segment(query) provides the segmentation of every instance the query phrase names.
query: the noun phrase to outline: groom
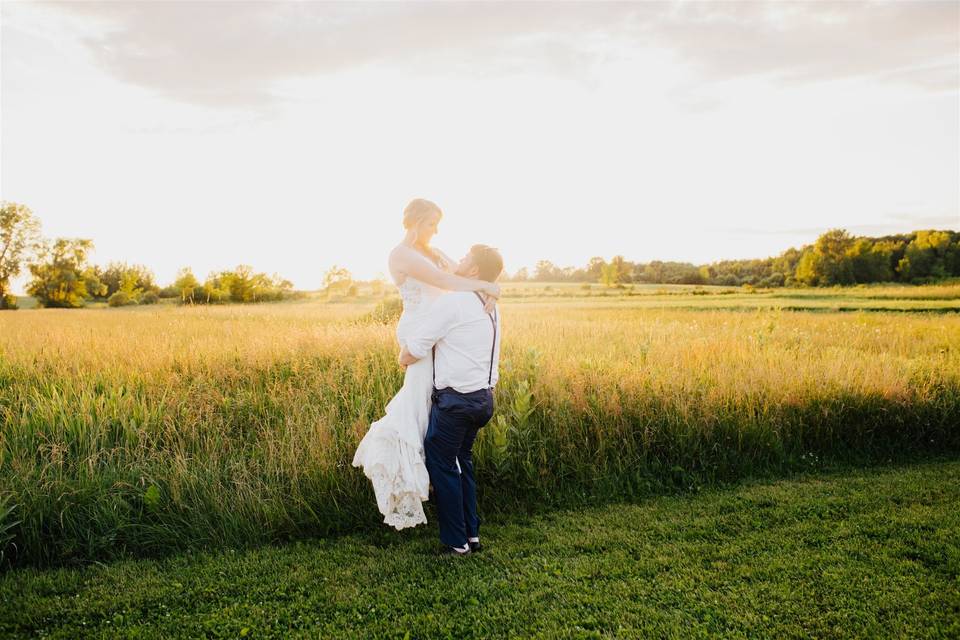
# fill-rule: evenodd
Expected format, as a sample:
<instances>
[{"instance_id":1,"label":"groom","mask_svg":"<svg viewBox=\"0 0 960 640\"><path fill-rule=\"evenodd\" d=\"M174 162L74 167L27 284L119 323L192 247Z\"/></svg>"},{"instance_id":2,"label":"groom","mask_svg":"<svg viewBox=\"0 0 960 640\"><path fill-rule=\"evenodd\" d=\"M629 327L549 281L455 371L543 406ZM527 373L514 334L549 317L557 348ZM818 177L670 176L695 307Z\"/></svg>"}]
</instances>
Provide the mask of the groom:
<instances>
[{"instance_id":1,"label":"groom","mask_svg":"<svg viewBox=\"0 0 960 640\"><path fill-rule=\"evenodd\" d=\"M476 498L476 486L471 449L479 429L489 421L494 411L493 388L497 381L500 337L499 314L496 307L491 314L484 313L484 298L473 292L452 292L439 297L430 307L429 316L407 341L399 356L400 365L407 366L427 356L434 359L434 378L431 413L424 443L425 461L436 499L441 540L444 545L441 555L462 557L481 550ZM495 282L503 268L502 258L497 250L483 245L475 245L459 263L456 273L461 276Z\"/></svg>"}]
</instances>

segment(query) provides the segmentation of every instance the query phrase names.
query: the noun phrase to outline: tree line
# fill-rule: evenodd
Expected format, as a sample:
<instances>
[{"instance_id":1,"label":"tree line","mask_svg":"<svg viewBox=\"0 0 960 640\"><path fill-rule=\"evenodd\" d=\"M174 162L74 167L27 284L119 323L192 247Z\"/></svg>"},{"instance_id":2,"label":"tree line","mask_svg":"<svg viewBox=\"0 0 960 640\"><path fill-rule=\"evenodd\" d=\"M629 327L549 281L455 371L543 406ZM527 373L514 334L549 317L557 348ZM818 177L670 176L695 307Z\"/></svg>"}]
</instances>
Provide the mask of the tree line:
<instances>
[{"instance_id":1,"label":"tree line","mask_svg":"<svg viewBox=\"0 0 960 640\"><path fill-rule=\"evenodd\" d=\"M174 283L162 289L155 281L153 273L145 266L114 262L103 267L89 264L88 257L94 246L92 240L72 238L44 239L40 234L40 223L28 208L22 205L4 202L0 204L0 309L17 309L17 299L10 291L10 281L26 269L31 276L26 293L35 297L40 306L54 308L79 308L90 302L105 302L112 307L140 304L155 304L162 298L174 298L189 304L243 303L279 300L295 296L292 282L277 275L270 276L256 272L248 265L239 265L235 269L211 273L202 284L188 268L181 269Z\"/></svg>"},{"instance_id":2,"label":"tree line","mask_svg":"<svg viewBox=\"0 0 960 640\"><path fill-rule=\"evenodd\" d=\"M619 255L609 261L595 256L583 267L559 267L547 260L538 261L532 273L525 267L503 281L570 282L598 282L612 287L630 283L689 284L772 287L848 285L887 282L921 284L960 276L960 231L925 230L879 237L852 236L844 229L832 229L821 235L814 244L788 249L777 256L761 259L725 260L702 265L670 261L632 262ZM26 291L45 307L77 308L95 300L114 306L157 303L161 298L174 298L189 304L243 303L281 300L299 295L289 280L256 272L249 264L211 274L201 283L188 268L181 269L172 285L161 288L145 266L114 262L103 267L87 263L94 244L89 239L59 238L52 240L41 238L39 220L23 205L5 202L0 203L0 309L16 309L17 301L9 289L11 280L25 269L32 275ZM349 271L335 265L324 276L324 286L330 294L356 295L356 286ZM385 283L374 281L382 289Z\"/></svg>"},{"instance_id":3,"label":"tree line","mask_svg":"<svg viewBox=\"0 0 960 640\"><path fill-rule=\"evenodd\" d=\"M597 282L610 286L628 283L683 284L774 287L849 285L888 282L923 284L960 276L960 232L928 230L877 237L852 236L844 229L833 229L822 234L813 244L787 250L777 256L761 259L725 260L702 265L685 262L653 261L647 263L627 261L623 256L616 256L609 261L595 256L583 267L559 267L546 260L538 261L532 273L525 267L504 280L516 282Z\"/></svg>"}]
</instances>

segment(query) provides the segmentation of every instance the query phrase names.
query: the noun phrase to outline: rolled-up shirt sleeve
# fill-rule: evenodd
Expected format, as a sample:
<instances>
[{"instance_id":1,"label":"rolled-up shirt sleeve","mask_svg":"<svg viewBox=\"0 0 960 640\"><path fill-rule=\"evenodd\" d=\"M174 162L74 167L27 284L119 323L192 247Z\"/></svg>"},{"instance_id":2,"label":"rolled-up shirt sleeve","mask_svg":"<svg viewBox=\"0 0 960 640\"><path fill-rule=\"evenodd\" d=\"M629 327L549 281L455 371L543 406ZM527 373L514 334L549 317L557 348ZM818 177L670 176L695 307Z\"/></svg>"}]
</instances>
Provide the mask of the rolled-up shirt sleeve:
<instances>
[{"instance_id":1,"label":"rolled-up shirt sleeve","mask_svg":"<svg viewBox=\"0 0 960 640\"><path fill-rule=\"evenodd\" d=\"M421 359L430 354L433 346L453 328L459 320L459 309L454 295L446 294L440 297L434 302L426 313L426 319L411 334L407 339L405 345L408 351L414 358Z\"/></svg>"}]
</instances>

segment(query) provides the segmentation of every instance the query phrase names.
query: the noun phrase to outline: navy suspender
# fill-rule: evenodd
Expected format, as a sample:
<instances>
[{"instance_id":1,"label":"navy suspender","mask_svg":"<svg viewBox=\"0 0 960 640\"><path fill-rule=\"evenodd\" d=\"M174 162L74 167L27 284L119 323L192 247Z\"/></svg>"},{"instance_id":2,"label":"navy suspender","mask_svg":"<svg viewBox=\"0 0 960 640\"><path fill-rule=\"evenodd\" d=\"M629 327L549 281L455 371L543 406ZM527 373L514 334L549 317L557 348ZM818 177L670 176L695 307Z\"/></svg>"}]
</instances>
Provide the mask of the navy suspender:
<instances>
[{"instance_id":1,"label":"navy suspender","mask_svg":"<svg viewBox=\"0 0 960 640\"><path fill-rule=\"evenodd\" d=\"M490 367L488 375L488 387L492 389L492 373L496 344L497 333L496 318L496 307L493 314L487 314L491 321L493 332L493 339L491 347L490 363ZM436 343L432 349L433 373L433 386L436 387L435 357L436 351ZM472 292L477 296L481 303L485 306L485 301L479 293Z\"/></svg>"},{"instance_id":2,"label":"navy suspender","mask_svg":"<svg viewBox=\"0 0 960 640\"><path fill-rule=\"evenodd\" d=\"M488 376L488 387L492 387L492 370L493 366L497 333L495 313L496 315L496 307L494 310L494 314L487 314L491 321L493 330L493 340L491 348L490 364L490 368ZM482 296L477 291L473 292L485 307L485 302Z\"/></svg>"}]
</instances>

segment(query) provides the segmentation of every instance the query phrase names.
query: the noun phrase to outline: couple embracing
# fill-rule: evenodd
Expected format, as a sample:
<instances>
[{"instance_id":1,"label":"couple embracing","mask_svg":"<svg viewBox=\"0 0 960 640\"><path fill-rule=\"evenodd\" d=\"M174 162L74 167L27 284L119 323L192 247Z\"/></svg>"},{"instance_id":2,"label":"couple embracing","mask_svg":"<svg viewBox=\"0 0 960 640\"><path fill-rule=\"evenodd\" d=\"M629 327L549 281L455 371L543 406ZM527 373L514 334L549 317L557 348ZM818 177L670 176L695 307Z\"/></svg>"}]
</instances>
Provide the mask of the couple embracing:
<instances>
[{"instance_id":1,"label":"couple embracing","mask_svg":"<svg viewBox=\"0 0 960 640\"><path fill-rule=\"evenodd\" d=\"M496 302L501 290L495 282L504 268L501 255L491 247L476 245L457 263L430 244L442 215L440 208L429 200L415 199L404 208L403 222L407 234L389 256L390 273L399 290L404 307L396 331L401 349L398 362L405 368L404 384L386 406L384 417L373 423L356 450L353 462L371 481L384 522L399 530L427 522L421 502L428 499L431 484L438 514L442 555L461 557L480 550L476 486L471 450L479 429L489 421L494 411L493 390L498 378L500 320Z\"/></svg>"}]
</instances>

